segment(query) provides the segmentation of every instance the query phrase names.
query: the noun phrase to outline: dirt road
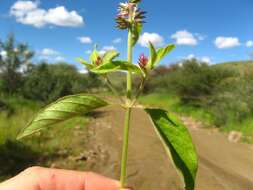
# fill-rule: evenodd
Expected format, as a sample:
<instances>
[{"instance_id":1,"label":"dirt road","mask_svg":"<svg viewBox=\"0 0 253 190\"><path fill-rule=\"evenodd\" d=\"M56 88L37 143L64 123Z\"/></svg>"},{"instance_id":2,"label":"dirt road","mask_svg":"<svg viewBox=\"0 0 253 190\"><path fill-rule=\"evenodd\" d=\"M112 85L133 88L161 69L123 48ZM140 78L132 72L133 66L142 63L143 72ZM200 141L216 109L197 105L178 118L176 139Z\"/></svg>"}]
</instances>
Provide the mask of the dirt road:
<instances>
[{"instance_id":1,"label":"dirt road","mask_svg":"<svg viewBox=\"0 0 253 190\"><path fill-rule=\"evenodd\" d=\"M189 128L196 146L199 157L199 171L197 176L196 189L199 190L253 190L253 146L244 144L228 142L226 136L218 132L194 126L192 123ZM131 132L129 148L128 175L128 184L138 190L178 190L183 189L182 183L174 167L168 159L159 140L156 135L150 122L146 114L141 109L135 109L133 112ZM100 116L90 123L90 139L87 147L94 155L89 157L87 163L87 169L101 173L114 178L119 178L119 163L121 155L122 129L122 125L124 117L124 110L117 108L111 107L104 110L104 114Z\"/></svg>"}]
</instances>

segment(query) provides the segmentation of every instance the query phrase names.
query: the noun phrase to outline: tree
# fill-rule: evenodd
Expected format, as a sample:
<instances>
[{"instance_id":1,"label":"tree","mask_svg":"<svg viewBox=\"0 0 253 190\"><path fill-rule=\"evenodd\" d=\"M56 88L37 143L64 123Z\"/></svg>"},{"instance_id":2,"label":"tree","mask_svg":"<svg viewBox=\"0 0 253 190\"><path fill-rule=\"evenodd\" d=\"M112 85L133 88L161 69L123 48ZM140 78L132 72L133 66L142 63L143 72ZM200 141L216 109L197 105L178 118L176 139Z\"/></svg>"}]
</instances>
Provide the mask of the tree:
<instances>
[{"instance_id":1,"label":"tree","mask_svg":"<svg viewBox=\"0 0 253 190\"><path fill-rule=\"evenodd\" d=\"M195 59L190 60L185 60L180 68L174 77L173 83L177 92L183 103L186 103L198 106L206 105L210 103L213 96L224 89L224 84L227 80L235 75L234 71L229 69L224 69L220 67L211 66L205 63L199 61Z\"/></svg>"},{"instance_id":2,"label":"tree","mask_svg":"<svg viewBox=\"0 0 253 190\"><path fill-rule=\"evenodd\" d=\"M89 84L87 75L80 74L77 70L75 66L64 63L51 64L43 63L39 63L41 64L32 65L29 70L26 74L24 79L24 83L22 92L24 97L27 98L44 102L50 102L62 96L69 95L74 93L78 93L86 91Z\"/></svg>"},{"instance_id":3,"label":"tree","mask_svg":"<svg viewBox=\"0 0 253 190\"><path fill-rule=\"evenodd\" d=\"M22 83L22 73L31 62L30 62L34 54L31 50L30 52L28 45L24 43L16 43L15 38L13 34L10 34L5 42L0 42L0 53L1 51L0 60L0 71L1 75L0 76L1 84L0 88L1 91L9 94L13 94L19 91Z\"/></svg>"}]
</instances>

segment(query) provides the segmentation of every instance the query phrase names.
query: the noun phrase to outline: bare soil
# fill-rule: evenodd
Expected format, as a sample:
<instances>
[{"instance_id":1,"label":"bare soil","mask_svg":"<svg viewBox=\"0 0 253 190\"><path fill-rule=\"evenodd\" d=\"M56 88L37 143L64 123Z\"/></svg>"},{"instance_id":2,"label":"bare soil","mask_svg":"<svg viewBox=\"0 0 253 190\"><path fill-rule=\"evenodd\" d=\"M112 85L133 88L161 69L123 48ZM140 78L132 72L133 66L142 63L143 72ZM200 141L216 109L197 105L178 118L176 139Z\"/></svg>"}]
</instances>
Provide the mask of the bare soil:
<instances>
[{"instance_id":1,"label":"bare soil","mask_svg":"<svg viewBox=\"0 0 253 190\"><path fill-rule=\"evenodd\" d=\"M253 190L253 145L237 143L232 143L228 141L226 135L221 133L216 130L204 129L199 122L184 117L182 119L189 128L194 142L196 146L199 158L199 169L196 184L196 190ZM171 162L168 158L160 142L155 133L147 115L141 109L134 109L131 123L128 168L128 184L135 189L140 190L179 190L183 189L183 185L179 176ZM123 127L124 115L124 110L119 108L111 107L103 110L103 114L90 123L89 129L90 137L87 147L90 154L87 161L87 169L100 173L112 178L119 179Z\"/></svg>"}]
</instances>

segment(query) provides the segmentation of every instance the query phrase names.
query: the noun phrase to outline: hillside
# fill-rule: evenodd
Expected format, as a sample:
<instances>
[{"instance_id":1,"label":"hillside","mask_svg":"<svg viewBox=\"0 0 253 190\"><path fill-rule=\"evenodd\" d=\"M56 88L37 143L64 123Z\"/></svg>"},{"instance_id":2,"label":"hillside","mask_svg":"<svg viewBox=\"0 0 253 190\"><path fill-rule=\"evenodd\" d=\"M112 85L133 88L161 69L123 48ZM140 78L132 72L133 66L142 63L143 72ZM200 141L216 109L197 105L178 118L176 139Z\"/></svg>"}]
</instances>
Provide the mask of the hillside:
<instances>
[{"instance_id":1,"label":"hillside","mask_svg":"<svg viewBox=\"0 0 253 190\"><path fill-rule=\"evenodd\" d=\"M253 73L253 61L236 61L234 62L226 62L215 65L215 66L231 69L233 69L240 72L242 74L249 73Z\"/></svg>"}]
</instances>

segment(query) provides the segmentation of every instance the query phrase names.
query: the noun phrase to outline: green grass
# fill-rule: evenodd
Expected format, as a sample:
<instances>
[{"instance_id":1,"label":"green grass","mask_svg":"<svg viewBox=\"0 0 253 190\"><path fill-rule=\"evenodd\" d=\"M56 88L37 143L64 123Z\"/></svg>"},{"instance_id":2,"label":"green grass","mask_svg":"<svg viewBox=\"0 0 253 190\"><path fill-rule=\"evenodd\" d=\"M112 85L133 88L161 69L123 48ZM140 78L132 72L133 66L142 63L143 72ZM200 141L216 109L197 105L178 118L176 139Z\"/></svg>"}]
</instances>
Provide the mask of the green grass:
<instances>
[{"instance_id":1,"label":"green grass","mask_svg":"<svg viewBox=\"0 0 253 190\"><path fill-rule=\"evenodd\" d=\"M185 115L190 116L196 119L201 121L207 125L205 126L212 125L213 123L213 117L208 112L203 109L197 109L194 107L182 105L182 104L177 96L164 93L154 93L156 94L145 95L147 96L142 96L140 99L140 103L141 103L152 106L158 106L165 109L169 110L176 113Z\"/></svg>"},{"instance_id":2,"label":"green grass","mask_svg":"<svg viewBox=\"0 0 253 190\"><path fill-rule=\"evenodd\" d=\"M251 117L248 118L240 122L233 122L229 123L224 127L221 128L222 131L227 132L234 131L238 131L242 133L243 135L242 141L248 143L253 143L253 118Z\"/></svg>"},{"instance_id":3,"label":"green grass","mask_svg":"<svg viewBox=\"0 0 253 190\"><path fill-rule=\"evenodd\" d=\"M183 105L181 103L178 97L171 95L163 93L154 93L156 94L145 95L147 96L142 96L140 99L140 103L150 106L157 106L182 115L190 116L201 122L207 127L214 126L214 121L215 118L206 110L199 108ZM241 121L236 121L233 119L227 123L223 126L220 127L220 130L227 133L231 131L238 131L242 133L243 135L242 142L249 143L253 143L253 117L249 117Z\"/></svg>"},{"instance_id":4,"label":"green grass","mask_svg":"<svg viewBox=\"0 0 253 190\"><path fill-rule=\"evenodd\" d=\"M40 104L25 100L13 98L8 99L8 103L14 107L15 113L9 116L6 112L0 112L0 181L16 174L22 170L30 166L35 165L47 166L48 167L52 165L69 169L85 169L85 162L78 162L68 157L74 157L79 155L85 151L85 146L88 133L86 127L90 117L77 117L49 128L41 132L17 142L16 137L18 133L33 117L40 108Z\"/></svg>"},{"instance_id":5,"label":"green grass","mask_svg":"<svg viewBox=\"0 0 253 190\"><path fill-rule=\"evenodd\" d=\"M213 66L217 67L221 67L229 69L232 69L236 71L239 71L240 74L251 73L253 73L253 61L237 61L233 62L229 62L221 63Z\"/></svg>"}]
</instances>

